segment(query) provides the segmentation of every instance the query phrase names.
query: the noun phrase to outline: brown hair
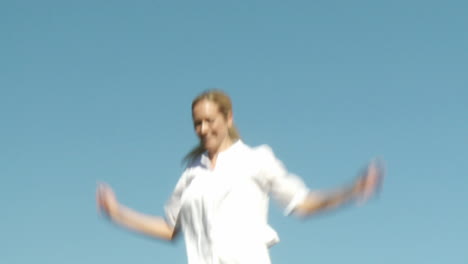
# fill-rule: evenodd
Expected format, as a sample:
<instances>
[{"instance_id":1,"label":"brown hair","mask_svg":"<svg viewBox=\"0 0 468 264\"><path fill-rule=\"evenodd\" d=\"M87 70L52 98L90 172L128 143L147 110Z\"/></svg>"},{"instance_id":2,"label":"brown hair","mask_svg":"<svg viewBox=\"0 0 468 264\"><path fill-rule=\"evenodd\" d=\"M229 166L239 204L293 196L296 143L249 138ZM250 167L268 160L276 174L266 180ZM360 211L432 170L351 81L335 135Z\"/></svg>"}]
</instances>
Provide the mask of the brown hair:
<instances>
[{"instance_id":1,"label":"brown hair","mask_svg":"<svg viewBox=\"0 0 468 264\"><path fill-rule=\"evenodd\" d=\"M220 111L226 119L231 112L232 114L232 103L230 97L226 93L221 90L217 89L212 89L204 92L197 96L192 102L191 108L193 112L194 106L198 103L203 100L208 100L217 104ZM186 163L191 163L202 154L206 151L202 144L200 143L195 147L184 157L183 162ZM235 141L241 137L235 125L234 124L228 129L228 134L231 140Z\"/></svg>"}]
</instances>

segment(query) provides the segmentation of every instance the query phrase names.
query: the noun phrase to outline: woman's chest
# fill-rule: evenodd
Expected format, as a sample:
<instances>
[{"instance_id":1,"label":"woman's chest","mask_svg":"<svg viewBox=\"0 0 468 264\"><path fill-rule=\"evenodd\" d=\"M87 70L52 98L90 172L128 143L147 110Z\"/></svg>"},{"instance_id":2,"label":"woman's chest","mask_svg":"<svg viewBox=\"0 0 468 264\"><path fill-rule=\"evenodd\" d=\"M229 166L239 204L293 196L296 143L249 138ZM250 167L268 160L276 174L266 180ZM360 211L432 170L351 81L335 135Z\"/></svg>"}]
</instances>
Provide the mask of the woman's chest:
<instances>
[{"instance_id":1,"label":"woman's chest","mask_svg":"<svg viewBox=\"0 0 468 264\"><path fill-rule=\"evenodd\" d=\"M190 207L193 209L201 208L217 210L224 208L230 208L231 210L236 207L244 206L251 201L262 199L267 195L264 181L262 181L261 172L256 166L247 163L240 166L219 166L212 170L203 168L198 169L193 171L192 179L182 196L182 207Z\"/></svg>"}]
</instances>

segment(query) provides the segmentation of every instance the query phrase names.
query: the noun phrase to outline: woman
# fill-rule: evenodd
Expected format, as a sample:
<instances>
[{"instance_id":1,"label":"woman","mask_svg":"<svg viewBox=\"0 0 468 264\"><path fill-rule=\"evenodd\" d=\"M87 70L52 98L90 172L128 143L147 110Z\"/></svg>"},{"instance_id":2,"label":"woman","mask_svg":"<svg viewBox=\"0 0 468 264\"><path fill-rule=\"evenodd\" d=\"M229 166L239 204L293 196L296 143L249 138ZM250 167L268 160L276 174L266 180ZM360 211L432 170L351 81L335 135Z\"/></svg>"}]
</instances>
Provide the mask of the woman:
<instances>
[{"instance_id":1,"label":"woman","mask_svg":"<svg viewBox=\"0 0 468 264\"><path fill-rule=\"evenodd\" d=\"M267 210L270 195L284 206L286 214L292 213L302 216L307 216L325 210L337 207L353 200L365 201L375 192L383 175L382 169L375 163L371 163L363 176L352 185L326 194L309 191L300 178L288 172L269 147L263 146L252 148L242 142L234 125L231 101L226 94L218 90L210 90L199 95L192 103L192 115L195 131L199 139L199 145L186 156L187 166L176 186L173 193L166 206L166 217L155 217L141 214L119 204L110 187L103 185L98 186L97 200L100 209L108 215L111 220L123 226L143 234L166 240L172 240L181 229L184 234L189 264L228 264L232 263L247 264L270 264L268 248L279 241L277 234L267 223Z\"/></svg>"}]
</instances>

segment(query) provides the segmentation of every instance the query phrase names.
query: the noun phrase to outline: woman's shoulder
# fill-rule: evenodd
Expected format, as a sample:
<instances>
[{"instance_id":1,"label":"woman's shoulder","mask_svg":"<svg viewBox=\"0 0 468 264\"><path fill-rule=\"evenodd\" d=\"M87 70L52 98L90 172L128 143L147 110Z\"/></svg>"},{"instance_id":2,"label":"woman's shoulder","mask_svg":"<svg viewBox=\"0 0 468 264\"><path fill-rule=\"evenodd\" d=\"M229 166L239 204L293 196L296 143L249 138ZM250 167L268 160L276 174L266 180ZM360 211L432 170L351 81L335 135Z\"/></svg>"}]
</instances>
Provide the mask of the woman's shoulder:
<instances>
[{"instance_id":1,"label":"woman's shoulder","mask_svg":"<svg viewBox=\"0 0 468 264\"><path fill-rule=\"evenodd\" d=\"M263 159L267 159L274 158L275 156L274 152L272 147L267 144L260 144L262 145L250 146L249 147L250 151L252 155L254 155L258 160L258 158Z\"/></svg>"}]
</instances>

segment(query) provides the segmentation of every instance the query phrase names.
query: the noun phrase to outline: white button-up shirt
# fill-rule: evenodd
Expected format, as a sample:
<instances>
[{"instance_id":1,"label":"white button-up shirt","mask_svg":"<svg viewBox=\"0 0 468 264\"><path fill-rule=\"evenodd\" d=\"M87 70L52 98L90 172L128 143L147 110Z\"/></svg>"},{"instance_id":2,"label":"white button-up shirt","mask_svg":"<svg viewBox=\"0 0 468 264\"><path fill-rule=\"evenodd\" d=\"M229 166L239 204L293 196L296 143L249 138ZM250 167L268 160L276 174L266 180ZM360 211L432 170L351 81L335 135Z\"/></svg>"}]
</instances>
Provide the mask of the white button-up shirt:
<instances>
[{"instance_id":1,"label":"white button-up shirt","mask_svg":"<svg viewBox=\"0 0 468 264\"><path fill-rule=\"evenodd\" d=\"M296 176L289 173L268 146L263 146L251 148L239 140L228 149L218 154L215 168L212 168L210 160L205 153L186 168L178 182L172 195L166 206L166 216L168 223L182 230L184 234L189 264L270 264L268 248L280 241L277 234L267 223L269 195L271 195L285 207L285 213L289 214L308 194L308 190L302 181Z\"/></svg>"}]
</instances>

